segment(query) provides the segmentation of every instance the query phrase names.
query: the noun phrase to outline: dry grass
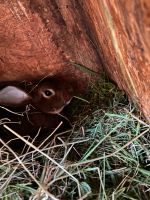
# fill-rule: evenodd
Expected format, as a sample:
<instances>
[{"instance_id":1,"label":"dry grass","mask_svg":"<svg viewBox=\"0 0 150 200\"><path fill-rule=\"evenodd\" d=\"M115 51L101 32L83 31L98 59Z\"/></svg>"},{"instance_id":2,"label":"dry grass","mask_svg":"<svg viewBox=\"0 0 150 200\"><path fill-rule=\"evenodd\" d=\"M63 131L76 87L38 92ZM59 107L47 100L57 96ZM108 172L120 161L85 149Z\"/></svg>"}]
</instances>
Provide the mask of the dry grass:
<instances>
[{"instance_id":1,"label":"dry grass","mask_svg":"<svg viewBox=\"0 0 150 200\"><path fill-rule=\"evenodd\" d=\"M20 134L11 129L4 119L1 120L1 126L17 138L20 138L28 148L22 153L17 153L9 147L9 144L1 140L0 159L0 193L1 199L8 200L22 200L26 199L53 200L59 199L64 200L81 200L85 199L89 200L96 199L102 200L117 199L122 200L126 199L137 200L146 200L150 199L150 171L149 173L150 157L149 126L142 118L135 105L130 102L122 92L117 89L115 85L106 81L102 81L99 85L93 86L91 90L84 97L89 103L76 99L68 111L73 118L73 128L68 131L57 133L58 126L54 131L50 133L48 138L39 145L35 147L34 140L30 141L25 137L21 137ZM63 125L60 122L59 126ZM41 130L39 129L38 136Z\"/></svg>"}]
</instances>

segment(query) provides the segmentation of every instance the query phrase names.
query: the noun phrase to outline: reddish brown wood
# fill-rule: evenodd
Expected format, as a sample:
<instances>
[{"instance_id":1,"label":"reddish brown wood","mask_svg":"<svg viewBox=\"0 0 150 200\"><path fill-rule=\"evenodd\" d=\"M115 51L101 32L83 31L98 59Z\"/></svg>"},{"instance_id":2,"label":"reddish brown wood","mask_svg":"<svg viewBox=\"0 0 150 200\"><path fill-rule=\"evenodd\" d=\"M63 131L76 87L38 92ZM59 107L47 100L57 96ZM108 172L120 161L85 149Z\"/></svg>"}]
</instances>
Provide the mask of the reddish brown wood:
<instances>
[{"instance_id":1,"label":"reddish brown wood","mask_svg":"<svg viewBox=\"0 0 150 200\"><path fill-rule=\"evenodd\" d=\"M114 80L118 83L119 87L123 89L139 104L147 119L150 121L150 41L150 1L148 0L108 0L90 0L86 1L82 0L82 6L87 16L91 32L91 35L97 46L98 51L104 66L107 71Z\"/></svg>"},{"instance_id":2,"label":"reddish brown wood","mask_svg":"<svg viewBox=\"0 0 150 200\"><path fill-rule=\"evenodd\" d=\"M16 81L38 79L48 75L49 74L53 75L61 71L66 71L66 75L73 74L76 78L80 77L81 78L83 74L78 71L68 63L71 61L75 61L76 63L80 63L94 70L100 68L100 62L94 47L88 36L84 18L80 10L79 5L76 1L64 0L59 1L55 0L0 0L0 80L3 81L18 80Z\"/></svg>"}]
</instances>

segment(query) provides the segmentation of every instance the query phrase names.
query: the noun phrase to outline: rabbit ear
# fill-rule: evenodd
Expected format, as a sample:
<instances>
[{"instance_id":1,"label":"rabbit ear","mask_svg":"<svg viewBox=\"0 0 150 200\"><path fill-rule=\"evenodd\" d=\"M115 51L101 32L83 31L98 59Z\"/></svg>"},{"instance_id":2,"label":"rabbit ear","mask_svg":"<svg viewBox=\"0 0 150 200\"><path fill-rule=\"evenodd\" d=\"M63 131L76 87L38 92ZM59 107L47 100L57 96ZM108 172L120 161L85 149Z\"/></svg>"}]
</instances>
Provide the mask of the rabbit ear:
<instances>
[{"instance_id":1,"label":"rabbit ear","mask_svg":"<svg viewBox=\"0 0 150 200\"><path fill-rule=\"evenodd\" d=\"M0 105L13 106L20 106L26 104L30 99L31 101L31 97L24 91L14 86L8 86L0 90Z\"/></svg>"}]
</instances>

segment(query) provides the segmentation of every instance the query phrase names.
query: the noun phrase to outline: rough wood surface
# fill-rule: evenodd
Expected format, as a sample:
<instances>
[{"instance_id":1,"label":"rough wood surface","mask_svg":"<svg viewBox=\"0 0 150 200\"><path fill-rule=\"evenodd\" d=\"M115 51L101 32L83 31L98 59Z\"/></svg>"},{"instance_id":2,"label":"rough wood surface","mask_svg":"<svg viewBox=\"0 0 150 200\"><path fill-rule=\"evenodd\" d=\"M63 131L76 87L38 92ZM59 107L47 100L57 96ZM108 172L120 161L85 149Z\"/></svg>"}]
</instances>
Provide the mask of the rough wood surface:
<instances>
[{"instance_id":1,"label":"rough wood surface","mask_svg":"<svg viewBox=\"0 0 150 200\"><path fill-rule=\"evenodd\" d=\"M91 35L97 46L103 65L112 78L118 83L119 87L123 89L139 104L147 119L150 121L150 41L150 0L101 0L88 0L86 1L82 0L80 2L85 11L87 15L89 26L91 31Z\"/></svg>"},{"instance_id":2,"label":"rough wood surface","mask_svg":"<svg viewBox=\"0 0 150 200\"><path fill-rule=\"evenodd\" d=\"M84 65L91 69L96 70L101 68L99 59L94 47L88 36L83 16L78 3L76 1L64 0L59 1L55 0L0 0L0 81L16 81L29 80L41 78L50 74L57 74L58 71L65 71L68 78L71 72L77 79L82 77L82 74L69 64L70 60Z\"/></svg>"}]
</instances>

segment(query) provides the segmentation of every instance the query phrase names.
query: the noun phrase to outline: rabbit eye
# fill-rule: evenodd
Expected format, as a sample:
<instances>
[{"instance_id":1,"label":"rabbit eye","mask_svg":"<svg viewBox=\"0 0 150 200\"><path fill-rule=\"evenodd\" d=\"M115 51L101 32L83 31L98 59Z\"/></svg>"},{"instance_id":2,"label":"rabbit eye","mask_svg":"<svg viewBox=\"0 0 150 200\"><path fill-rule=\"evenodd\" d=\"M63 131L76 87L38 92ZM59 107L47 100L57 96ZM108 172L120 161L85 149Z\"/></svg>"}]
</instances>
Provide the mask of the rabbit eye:
<instances>
[{"instance_id":1,"label":"rabbit eye","mask_svg":"<svg viewBox=\"0 0 150 200\"><path fill-rule=\"evenodd\" d=\"M51 97L51 96L55 95L55 92L51 89L47 89L43 91L43 96L47 98Z\"/></svg>"}]
</instances>

